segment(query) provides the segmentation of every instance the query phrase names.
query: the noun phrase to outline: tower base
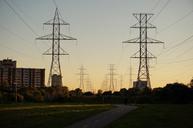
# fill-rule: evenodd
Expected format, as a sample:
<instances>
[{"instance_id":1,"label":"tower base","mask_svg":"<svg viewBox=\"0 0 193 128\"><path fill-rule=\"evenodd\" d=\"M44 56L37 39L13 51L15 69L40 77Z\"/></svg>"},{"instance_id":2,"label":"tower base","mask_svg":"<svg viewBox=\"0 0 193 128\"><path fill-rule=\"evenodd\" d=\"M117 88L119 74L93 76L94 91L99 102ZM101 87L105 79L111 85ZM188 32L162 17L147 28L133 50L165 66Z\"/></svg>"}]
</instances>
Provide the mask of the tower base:
<instances>
[{"instance_id":1,"label":"tower base","mask_svg":"<svg viewBox=\"0 0 193 128\"><path fill-rule=\"evenodd\" d=\"M147 85L147 81L143 81L139 80L140 81L134 81L133 84L133 88L143 89L149 87Z\"/></svg>"},{"instance_id":2,"label":"tower base","mask_svg":"<svg viewBox=\"0 0 193 128\"><path fill-rule=\"evenodd\" d=\"M52 75L51 86L54 87L58 87L62 86L62 79L61 75L54 74Z\"/></svg>"}]
</instances>

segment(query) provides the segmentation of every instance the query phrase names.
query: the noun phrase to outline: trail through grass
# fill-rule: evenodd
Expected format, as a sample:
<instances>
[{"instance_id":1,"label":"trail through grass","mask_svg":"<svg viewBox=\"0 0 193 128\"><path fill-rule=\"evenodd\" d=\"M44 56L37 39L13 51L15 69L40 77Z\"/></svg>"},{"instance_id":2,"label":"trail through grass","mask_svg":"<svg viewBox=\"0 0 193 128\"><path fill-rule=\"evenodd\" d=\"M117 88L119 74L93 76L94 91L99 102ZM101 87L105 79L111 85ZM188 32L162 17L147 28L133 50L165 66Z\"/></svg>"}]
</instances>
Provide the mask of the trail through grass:
<instances>
[{"instance_id":1,"label":"trail through grass","mask_svg":"<svg viewBox=\"0 0 193 128\"><path fill-rule=\"evenodd\" d=\"M0 127L2 128L6 127L7 128L14 128L18 127L27 128L35 128L33 127L40 128L38 127L45 128L63 128L67 125L71 124L77 121L106 110L109 110L112 106L107 104L105 105L100 105L95 104L91 105L83 105L85 104L80 105L76 105L56 104L48 104L50 105L42 104L34 104L30 106L28 105L11 105L11 107L9 107L9 105L0 106Z\"/></svg>"}]
</instances>

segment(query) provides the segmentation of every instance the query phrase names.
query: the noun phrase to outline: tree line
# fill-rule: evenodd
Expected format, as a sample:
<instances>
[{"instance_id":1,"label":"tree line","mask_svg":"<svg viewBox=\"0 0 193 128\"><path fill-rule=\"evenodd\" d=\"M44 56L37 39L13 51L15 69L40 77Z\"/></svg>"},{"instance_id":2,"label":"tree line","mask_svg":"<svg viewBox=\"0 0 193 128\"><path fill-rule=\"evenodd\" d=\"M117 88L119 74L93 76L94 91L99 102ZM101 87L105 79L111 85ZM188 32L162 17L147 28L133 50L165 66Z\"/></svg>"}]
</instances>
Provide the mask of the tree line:
<instances>
[{"instance_id":1,"label":"tree line","mask_svg":"<svg viewBox=\"0 0 193 128\"><path fill-rule=\"evenodd\" d=\"M82 92L82 90L78 88L73 90L70 90L66 87L47 87L37 88L33 86L18 88L7 86L0 86L0 103L27 102L53 102L74 103L122 103L126 104L128 103L132 104L159 103L193 103L193 81L192 79L190 83L191 84L187 85L181 83L177 83L167 84L166 86L152 89L148 88L141 89L135 88L128 88L130 89L123 88L119 90L121 91L104 91L100 90L99 89L97 93L89 92L91 91L86 92Z\"/></svg>"}]
</instances>

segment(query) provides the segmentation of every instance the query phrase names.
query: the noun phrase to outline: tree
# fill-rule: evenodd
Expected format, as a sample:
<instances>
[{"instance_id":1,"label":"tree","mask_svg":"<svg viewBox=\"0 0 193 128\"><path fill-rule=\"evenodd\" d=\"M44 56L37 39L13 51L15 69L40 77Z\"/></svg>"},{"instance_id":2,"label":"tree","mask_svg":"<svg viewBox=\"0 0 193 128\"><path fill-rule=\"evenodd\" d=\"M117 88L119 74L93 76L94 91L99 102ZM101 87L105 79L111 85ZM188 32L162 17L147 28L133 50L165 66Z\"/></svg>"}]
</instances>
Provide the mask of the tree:
<instances>
[{"instance_id":1,"label":"tree","mask_svg":"<svg viewBox=\"0 0 193 128\"><path fill-rule=\"evenodd\" d=\"M76 96L79 97L83 95L83 93L81 89L80 88L76 88L75 91Z\"/></svg>"},{"instance_id":2,"label":"tree","mask_svg":"<svg viewBox=\"0 0 193 128\"><path fill-rule=\"evenodd\" d=\"M101 96L103 92L100 88L97 92L97 96Z\"/></svg>"},{"instance_id":3,"label":"tree","mask_svg":"<svg viewBox=\"0 0 193 128\"><path fill-rule=\"evenodd\" d=\"M128 92L126 88L122 88L120 91L120 95L123 96L127 96L128 94Z\"/></svg>"},{"instance_id":4,"label":"tree","mask_svg":"<svg viewBox=\"0 0 193 128\"><path fill-rule=\"evenodd\" d=\"M174 83L172 84L167 84L163 89L162 96L164 96L164 100L172 103L186 103L190 101L191 97L191 92L190 88L187 88L189 87L181 83Z\"/></svg>"},{"instance_id":5,"label":"tree","mask_svg":"<svg viewBox=\"0 0 193 128\"><path fill-rule=\"evenodd\" d=\"M86 92L82 95L87 96L91 96L95 95L91 92L89 91L87 92Z\"/></svg>"},{"instance_id":6,"label":"tree","mask_svg":"<svg viewBox=\"0 0 193 128\"><path fill-rule=\"evenodd\" d=\"M41 92L40 89L37 88L33 86L29 86L29 87L22 88L20 91L20 93L24 96L24 100L26 101L35 102L40 102L44 101L44 97Z\"/></svg>"},{"instance_id":7,"label":"tree","mask_svg":"<svg viewBox=\"0 0 193 128\"><path fill-rule=\"evenodd\" d=\"M189 85L191 85L189 86L193 88L193 78L192 78Z\"/></svg>"},{"instance_id":8,"label":"tree","mask_svg":"<svg viewBox=\"0 0 193 128\"><path fill-rule=\"evenodd\" d=\"M106 91L102 93L104 94L102 95L107 96L111 96L112 95L112 91Z\"/></svg>"}]
</instances>

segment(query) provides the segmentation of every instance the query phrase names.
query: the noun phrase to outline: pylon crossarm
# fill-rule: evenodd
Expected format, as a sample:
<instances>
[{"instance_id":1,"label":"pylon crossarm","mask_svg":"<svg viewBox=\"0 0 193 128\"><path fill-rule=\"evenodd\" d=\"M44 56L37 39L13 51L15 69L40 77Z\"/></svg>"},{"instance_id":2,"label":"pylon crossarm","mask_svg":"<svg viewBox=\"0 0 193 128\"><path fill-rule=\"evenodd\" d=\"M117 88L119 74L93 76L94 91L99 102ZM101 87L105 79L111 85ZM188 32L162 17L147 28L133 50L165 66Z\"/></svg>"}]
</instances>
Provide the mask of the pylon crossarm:
<instances>
[{"instance_id":1,"label":"pylon crossarm","mask_svg":"<svg viewBox=\"0 0 193 128\"><path fill-rule=\"evenodd\" d=\"M163 45L164 42L151 38L147 37L148 42L146 43L152 43L161 44L162 43Z\"/></svg>"},{"instance_id":2,"label":"pylon crossarm","mask_svg":"<svg viewBox=\"0 0 193 128\"><path fill-rule=\"evenodd\" d=\"M63 35L65 34L60 34L60 40L77 40L77 39L69 36Z\"/></svg>"},{"instance_id":3,"label":"pylon crossarm","mask_svg":"<svg viewBox=\"0 0 193 128\"><path fill-rule=\"evenodd\" d=\"M139 14L143 15L147 15L152 17L154 14L152 13L133 13L133 16L138 16Z\"/></svg>"},{"instance_id":4,"label":"pylon crossarm","mask_svg":"<svg viewBox=\"0 0 193 128\"><path fill-rule=\"evenodd\" d=\"M138 40L139 42L139 38L133 38L135 39L126 40L128 41L124 41L121 43L139 43Z\"/></svg>"},{"instance_id":5,"label":"pylon crossarm","mask_svg":"<svg viewBox=\"0 0 193 128\"><path fill-rule=\"evenodd\" d=\"M130 58L138 58L139 56L139 51L137 51L137 52L133 54Z\"/></svg>"},{"instance_id":6,"label":"pylon crossarm","mask_svg":"<svg viewBox=\"0 0 193 128\"><path fill-rule=\"evenodd\" d=\"M151 53L151 52L147 51L148 57L149 58L158 58Z\"/></svg>"},{"instance_id":7,"label":"pylon crossarm","mask_svg":"<svg viewBox=\"0 0 193 128\"><path fill-rule=\"evenodd\" d=\"M59 19L59 22L54 22L54 19L52 19L44 23L44 25L54 25L52 24L57 25L70 25L70 24L61 19Z\"/></svg>"},{"instance_id":8,"label":"pylon crossarm","mask_svg":"<svg viewBox=\"0 0 193 128\"><path fill-rule=\"evenodd\" d=\"M42 55L68 55L70 54L61 53L57 54L59 53L53 53L55 54L50 53L46 53Z\"/></svg>"},{"instance_id":9,"label":"pylon crossarm","mask_svg":"<svg viewBox=\"0 0 193 128\"><path fill-rule=\"evenodd\" d=\"M137 58L135 59L141 58L154 59L156 58L154 57L139 57L135 56L130 58Z\"/></svg>"},{"instance_id":10,"label":"pylon crossarm","mask_svg":"<svg viewBox=\"0 0 193 128\"><path fill-rule=\"evenodd\" d=\"M48 34L50 35L46 35L41 37L36 38L36 40L54 40L52 39L57 40L77 40L77 39L69 36L63 35L65 34L60 34L58 39L58 37L53 37L53 34Z\"/></svg>"},{"instance_id":11,"label":"pylon crossarm","mask_svg":"<svg viewBox=\"0 0 193 128\"><path fill-rule=\"evenodd\" d=\"M60 47L60 51L61 49L60 54L65 55L69 55L69 53L68 53L63 49ZM62 52L62 53L61 54L61 52Z\"/></svg>"},{"instance_id":12,"label":"pylon crossarm","mask_svg":"<svg viewBox=\"0 0 193 128\"><path fill-rule=\"evenodd\" d=\"M53 53L51 52L51 48L50 48L43 53L43 55L69 55L69 53L68 53L60 47L60 51L61 50L59 54L57 53Z\"/></svg>"},{"instance_id":13,"label":"pylon crossarm","mask_svg":"<svg viewBox=\"0 0 193 128\"><path fill-rule=\"evenodd\" d=\"M53 39L52 35L53 37L53 34L48 34L50 35L47 35L36 38L36 40L52 40Z\"/></svg>"},{"instance_id":14,"label":"pylon crossarm","mask_svg":"<svg viewBox=\"0 0 193 128\"><path fill-rule=\"evenodd\" d=\"M140 26L139 23L136 23L136 24L130 27L131 28L144 28L151 29L149 28L153 29L151 28L157 28L155 26L150 23L147 23L147 26Z\"/></svg>"},{"instance_id":15,"label":"pylon crossarm","mask_svg":"<svg viewBox=\"0 0 193 128\"><path fill-rule=\"evenodd\" d=\"M43 55L49 55L47 54L52 53L50 52L51 48L50 48L44 52Z\"/></svg>"}]
</instances>

